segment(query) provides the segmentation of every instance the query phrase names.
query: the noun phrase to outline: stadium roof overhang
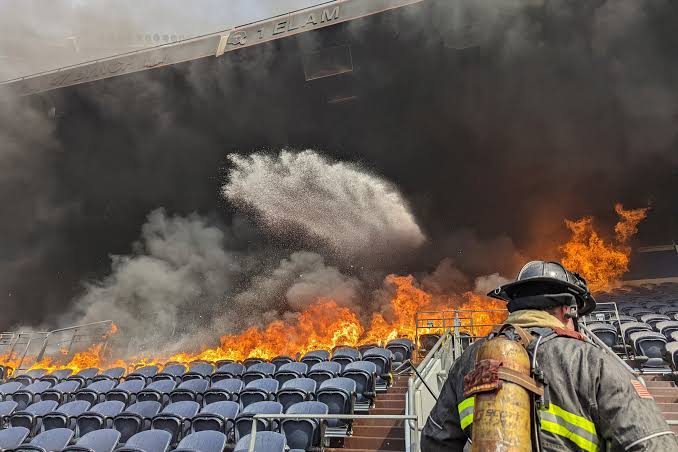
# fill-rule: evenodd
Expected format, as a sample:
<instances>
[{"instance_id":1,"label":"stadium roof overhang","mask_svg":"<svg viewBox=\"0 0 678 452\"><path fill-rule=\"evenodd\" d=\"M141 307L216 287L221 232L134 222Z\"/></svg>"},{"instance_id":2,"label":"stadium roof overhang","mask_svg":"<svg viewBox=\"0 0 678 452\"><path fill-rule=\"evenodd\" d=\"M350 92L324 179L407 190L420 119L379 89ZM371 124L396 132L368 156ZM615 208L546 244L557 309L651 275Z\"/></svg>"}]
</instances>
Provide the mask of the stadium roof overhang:
<instances>
[{"instance_id":1,"label":"stadium roof overhang","mask_svg":"<svg viewBox=\"0 0 678 452\"><path fill-rule=\"evenodd\" d=\"M0 88L9 89L21 95L30 95L99 80L205 58L218 58L226 53L310 31L323 28L424 1L422 0L333 0L316 6L295 11L265 20L239 26L216 33L178 42L57 69L50 71L5 81L0 84Z\"/></svg>"}]
</instances>

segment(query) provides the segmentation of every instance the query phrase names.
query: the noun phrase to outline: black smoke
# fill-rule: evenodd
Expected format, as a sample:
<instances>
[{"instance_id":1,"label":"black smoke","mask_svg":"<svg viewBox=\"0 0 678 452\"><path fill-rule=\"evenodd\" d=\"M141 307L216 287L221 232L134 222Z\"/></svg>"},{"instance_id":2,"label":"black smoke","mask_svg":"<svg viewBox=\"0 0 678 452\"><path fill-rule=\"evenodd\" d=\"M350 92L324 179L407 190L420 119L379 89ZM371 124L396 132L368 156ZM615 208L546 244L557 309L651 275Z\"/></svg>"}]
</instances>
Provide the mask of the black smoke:
<instances>
[{"instance_id":1,"label":"black smoke","mask_svg":"<svg viewBox=\"0 0 678 452\"><path fill-rule=\"evenodd\" d=\"M642 225L638 240L648 244L668 243L676 236L678 208L678 112L677 7L668 0L544 1L544 5L501 11L492 0L478 2L433 1L212 58L73 87L4 104L0 129L0 302L4 308L0 328L49 323L85 290L82 282L99 280L111 271L110 254L129 254L150 211L162 207L171 215L197 214L213 218L216 224L231 224L236 210L220 193L230 165L226 155L311 148L335 160L353 162L392 182L407 199L428 241L421 249L391 261L338 263L347 273L432 272L444 257L471 277L495 273L511 276L522 259L538 256L567 235L561 220L594 214L604 226L614 222L613 202L620 201L629 206L652 205L651 218ZM299 249L305 238L293 232L282 237L265 234L252 222L233 248L243 254L272 250L276 261ZM307 82L304 76L304 56L336 46L351 46L352 72Z\"/></svg>"}]
</instances>

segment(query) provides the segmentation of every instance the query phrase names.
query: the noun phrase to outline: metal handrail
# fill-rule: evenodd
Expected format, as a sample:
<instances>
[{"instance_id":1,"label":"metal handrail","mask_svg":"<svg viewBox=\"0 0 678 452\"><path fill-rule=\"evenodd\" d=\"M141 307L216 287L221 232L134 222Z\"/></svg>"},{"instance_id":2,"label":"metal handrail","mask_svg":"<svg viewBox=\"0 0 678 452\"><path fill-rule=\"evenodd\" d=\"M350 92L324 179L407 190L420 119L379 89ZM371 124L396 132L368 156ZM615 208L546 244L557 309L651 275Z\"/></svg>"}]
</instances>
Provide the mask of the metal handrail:
<instances>
[{"instance_id":1,"label":"metal handrail","mask_svg":"<svg viewBox=\"0 0 678 452\"><path fill-rule=\"evenodd\" d=\"M248 449L249 452L255 452L256 436L257 431L256 424L256 419L277 419L275 420L290 419L296 420L303 419L347 419L349 420L364 419L403 420L408 421L414 421L416 431L418 431L418 423L417 416L413 415L355 415L329 414L325 415L321 414L255 414L252 419L252 423L250 443ZM420 448L419 441L419 435L415 439L415 452L419 452Z\"/></svg>"}]
</instances>

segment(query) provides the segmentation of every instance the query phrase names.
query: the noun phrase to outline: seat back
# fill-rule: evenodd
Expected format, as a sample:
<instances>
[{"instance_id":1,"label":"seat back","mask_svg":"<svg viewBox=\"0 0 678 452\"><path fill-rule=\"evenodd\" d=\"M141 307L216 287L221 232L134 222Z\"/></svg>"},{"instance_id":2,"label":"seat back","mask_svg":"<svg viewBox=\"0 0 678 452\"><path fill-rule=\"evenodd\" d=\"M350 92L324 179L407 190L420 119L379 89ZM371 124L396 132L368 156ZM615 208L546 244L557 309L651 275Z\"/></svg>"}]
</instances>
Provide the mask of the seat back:
<instances>
[{"instance_id":1,"label":"seat back","mask_svg":"<svg viewBox=\"0 0 678 452\"><path fill-rule=\"evenodd\" d=\"M144 366L136 369L131 373L127 375L126 380L139 379L144 380L148 384L151 380L158 372L158 367L154 365Z\"/></svg>"},{"instance_id":2,"label":"seat back","mask_svg":"<svg viewBox=\"0 0 678 452\"><path fill-rule=\"evenodd\" d=\"M630 338L638 355L648 356L649 360L643 364L643 367L661 367L665 365L663 359L666 353L666 339L662 334L649 331L637 331L639 332L631 333Z\"/></svg>"},{"instance_id":3,"label":"seat back","mask_svg":"<svg viewBox=\"0 0 678 452\"><path fill-rule=\"evenodd\" d=\"M161 408L161 403L154 401L137 402L131 405L124 411L113 418L113 427L121 433L121 442L126 443L128 439L138 432L150 427L151 418L158 414Z\"/></svg>"},{"instance_id":4,"label":"seat back","mask_svg":"<svg viewBox=\"0 0 678 452\"><path fill-rule=\"evenodd\" d=\"M44 415L42 420L43 430L49 430L59 428L73 428L75 424L75 419L90 408L89 402L85 401L73 401L62 405L56 410Z\"/></svg>"},{"instance_id":5,"label":"seat back","mask_svg":"<svg viewBox=\"0 0 678 452\"><path fill-rule=\"evenodd\" d=\"M60 428L42 432L37 435L31 440L30 444L41 448L47 451L62 451L69 443L74 435L74 431L70 429Z\"/></svg>"},{"instance_id":6,"label":"seat back","mask_svg":"<svg viewBox=\"0 0 678 452\"><path fill-rule=\"evenodd\" d=\"M211 430L220 431L228 435L233 427L235 419L240 411L240 407L238 403L227 401L222 401L207 405L193 418L192 425L192 431L198 431Z\"/></svg>"},{"instance_id":7,"label":"seat back","mask_svg":"<svg viewBox=\"0 0 678 452\"><path fill-rule=\"evenodd\" d=\"M116 386L117 382L114 380L107 379L91 382L86 388L79 390L75 394L75 400L85 400L93 404L97 404L105 399L105 394Z\"/></svg>"},{"instance_id":8,"label":"seat back","mask_svg":"<svg viewBox=\"0 0 678 452\"><path fill-rule=\"evenodd\" d=\"M284 383L277 394L277 399L285 411L292 405L309 400L313 397L317 386L316 381L309 378L297 378Z\"/></svg>"},{"instance_id":9,"label":"seat back","mask_svg":"<svg viewBox=\"0 0 678 452\"><path fill-rule=\"evenodd\" d=\"M135 378L130 380L125 380L116 387L106 393L105 400L117 400L122 402L128 404L137 393L144 389L146 382L144 379L139 379Z\"/></svg>"},{"instance_id":10,"label":"seat back","mask_svg":"<svg viewBox=\"0 0 678 452\"><path fill-rule=\"evenodd\" d=\"M171 403L164 408L163 411L154 417L151 424L153 429L165 430L172 434L172 444L180 440L185 434L190 426L190 420L196 415L199 410L200 406L197 402L191 401L181 401L179 402Z\"/></svg>"},{"instance_id":11,"label":"seat back","mask_svg":"<svg viewBox=\"0 0 678 452\"><path fill-rule=\"evenodd\" d=\"M341 375L354 381L356 385L356 393L358 402L374 398L376 394L376 379L377 367L373 362L365 361L358 361L347 365L347 366Z\"/></svg>"},{"instance_id":12,"label":"seat back","mask_svg":"<svg viewBox=\"0 0 678 452\"><path fill-rule=\"evenodd\" d=\"M211 377L212 384L223 379L240 378L246 369L244 365L239 363L228 363L223 365L216 370Z\"/></svg>"},{"instance_id":13,"label":"seat back","mask_svg":"<svg viewBox=\"0 0 678 452\"><path fill-rule=\"evenodd\" d=\"M110 429L104 429L90 432L81 437L76 443L75 446L71 446L64 449L64 452L80 452L84 451L105 452L113 452L120 438L120 434L118 431Z\"/></svg>"},{"instance_id":14,"label":"seat back","mask_svg":"<svg viewBox=\"0 0 678 452\"><path fill-rule=\"evenodd\" d=\"M154 401L162 403L169 401L169 394L176 388L176 383L174 380L166 379L161 379L150 384L136 395L136 401Z\"/></svg>"},{"instance_id":15,"label":"seat back","mask_svg":"<svg viewBox=\"0 0 678 452\"><path fill-rule=\"evenodd\" d=\"M262 379L255 380L247 384L240 394L240 404L244 407L252 403L273 399L275 394L278 390L279 384L277 380L270 378L264 378Z\"/></svg>"},{"instance_id":16,"label":"seat back","mask_svg":"<svg viewBox=\"0 0 678 452\"><path fill-rule=\"evenodd\" d=\"M119 452L137 452L141 451L146 452L165 452L168 450L171 440L171 433L161 430L149 430L136 433L125 441L125 446L116 450Z\"/></svg>"},{"instance_id":17,"label":"seat back","mask_svg":"<svg viewBox=\"0 0 678 452\"><path fill-rule=\"evenodd\" d=\"M212 375L215 369L213 365L209 363L201 362L195 362L190 365L187 373L183 375L182 380L185 381L193 379L202 378L207 378Z\"/></svg>"},{"instance_id":18,"label":"seat back","mask_svg":"<svg viewBox=\"0 0 678 452\"><path fill-rule=\"evenodd\" d=\"M290 357L288 356L278 356L271 359L271 363L275 365L276 367L276 371L280 369L280 367L284 365L295 361Z\"/></svg>"},{"instance_id":19,"label":"seat back","mask_svg":"<svg viewBox=\"0 0 678 452\"><path fill-rule=\"evenodd\" d=\"M280 433L265 431L260 433L258 431L255 436L255 443L254 450L258 452L284 452L286 449L286 437ZM238 441L233 452L245 452L250 451L251 435L247 434Z\"/></svg>"},{"instance_id":20,"label":"seat back","mask_svg":"<svg viewBox=\"0 0 678 452\"><path fill-rule=\"evenodd\" d=\"M59 383L52 387L53 388L48 389L41 394L41 400L52 400L56 401L60 403L66 400L75 392L80 388L80 382L72 380L67 380Z\"/></svg>"},{"instance_id":21,"label":"seat back","mask_svg":"<svg viewBox=\"0 0 678 452\"><path fill-rule=\"evenodd\" d=\"M214 431L202 431L192 433L181 440L176 450L180 452L185 451L216 452L222 452L225 447L227 439L225 435L222 433Z\"/></svg>"},{"instance_id":22,"label":"seat back","mask_svg":"<svg viewBox=\"0 0 678 452\"><path fill-rule=\"evenodd\" d=\"M604 343L609 347L617 345L619 337L617 331L615 327L609 324L599 323L592 323L587 326L590 331L594 334Z\"/></svg>"},{"instance_id":23,"label":"seat back","mask_svg":"<svg viewBox=\"0 0 678 452\"><path fill-rule=\"evenodd\" d=\"M353 407L356 389L356 383L351 379L343 377L338 377L326 381L322 383L316 393L316 397L317 401L325 403L328 407L330 414L353 414ZM342 420L329 420L328 425L332 426L345 425L348 423Z\"/></svg>"},{"instance_id":24,"label":"seat back","mask_svg":"<svg viewBox=\"0 0 678 452\"><path fill-rule=\"evenodd\" d=\"M166 380L170 380L179 381L186 372L186 367L182 364L169 364L164 367L162 371L155 375L152 379L153 381Z\"/></svg>"},{"instance_id":25,"label":"seat back","mask_svg":"<svg viewBox=\"0 0 678 452\"><path fill-rule=\"evenodd\" d=\"M21 444L23 443L30 433L28 429L23 427L12 427L0 430L0 450L9 450L17 448Z\"/></svg>"},{"instance_id":26,"label":"seat back","mask_svg":"<svg viewBox=\"0 0 678 452\"><path fill-rule=\"evenodd\" d=\"M292 420L294 419L286 419L282 421L282 429L287 440L288 446L292 449L299 449L308 450L313 447L320 447L320 423L318 420L308 419ZM328 407L324 403L311 401L307 402L302 402L291 406L286 412L288 414L316 414L325 415L329 412Z\"/></svg>"},{"instance_id":27,"label":"seat back","mask_svg":"<svg viewBox=\"0 0 678 452\"><path fill-rule=\"evenodd\" d=\"M92 431L107 427L109 422L124 409L124 403L117 401L107 401L94 405L90 410L78 415L76 422L76 431L78 432L78 436L82 436Z\"/></svg>"},{"instance_id":28,"label":"seat back","mask_svg":"<svg viewBox=\"0 0 678 452\"><path fill-rule=\"evenodd\" d=\"M240 393L244 387L242 380L236 379L224 379L213 382L212 386L203 394L204 404L209 404L220 401L227 401L238 400Z\"/></svg>"},{"instance_id":29,"label":"seat back","mask_svg":"<svg viewBox=\"0 0 678 452\"><path fill-rule=\"evenodd\" d=\"M252 417L256 414L282 414L283 410L281 403L270 401L263 401L254 403L244 408L236 418L236 439L251 433ZM263 431L270 430L279 424L265 419L262 419L257 421L257 431Z\"/></svg>"},{"instance_id":30,"label":"seat back","mask_svg":"<svg viewBox=\"0 0 678 452\"><path fill-rule=\"evenodd\" d=\"M192 379L189 379L183 382L173 391L169 395L171 402L186 401L202 401L202 396L209 384L208 380L200 378L196 378Z\"/></svg>"}]
</instances>

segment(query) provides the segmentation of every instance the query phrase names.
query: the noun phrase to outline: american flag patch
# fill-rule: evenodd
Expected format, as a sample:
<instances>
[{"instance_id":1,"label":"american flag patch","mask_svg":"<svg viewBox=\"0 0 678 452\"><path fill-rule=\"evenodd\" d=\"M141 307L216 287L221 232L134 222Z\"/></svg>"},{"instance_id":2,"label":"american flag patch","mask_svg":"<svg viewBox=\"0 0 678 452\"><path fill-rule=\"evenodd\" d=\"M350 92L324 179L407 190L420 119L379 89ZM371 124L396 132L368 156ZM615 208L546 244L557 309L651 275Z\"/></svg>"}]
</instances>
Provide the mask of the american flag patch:
<instances>
[{"instance_id":1,"label":"american flag patch","mask_svg":"<svg viewBox=\"0 0 678 452\"><path fill-rule=\"evenodd\" d=\"M631 383L633 386L638 395L642 398L646 398L653 399L653 397L642 383L636 380L632 380Z\"/></svg>"}]
</instances>

